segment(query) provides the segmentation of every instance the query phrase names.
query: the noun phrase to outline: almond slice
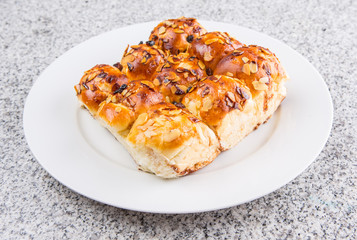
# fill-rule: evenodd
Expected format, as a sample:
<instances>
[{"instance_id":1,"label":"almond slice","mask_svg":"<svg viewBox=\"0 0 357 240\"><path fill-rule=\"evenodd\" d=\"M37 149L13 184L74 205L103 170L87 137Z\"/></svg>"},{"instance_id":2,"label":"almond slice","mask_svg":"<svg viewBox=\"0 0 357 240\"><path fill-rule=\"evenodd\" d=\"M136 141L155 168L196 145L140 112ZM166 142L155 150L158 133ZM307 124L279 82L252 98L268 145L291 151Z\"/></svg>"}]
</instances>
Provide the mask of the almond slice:
<instances>
[{"instance_id":1,"label":"almond slice","mask_svg":"<svg viewBox=\"0 0 357 240\"><path fill-rule=\"evenodd\" d=\"M266 90L268 89L267 85L258 81L253 81L252 83L255 90L262 91Z\"/></svg>"},{"instance_id":2,"label":"almond slice","mask_svg":"<svg viewBox=\"0 0 357 240\"><path fill-rule=\"evenodd\" d=\"M163 140L166 142L171 142L178 138L181 134L181 133L179 129L174 129L168 132L163 135Z\"/></svg>"},{"instance_id":3,"label":"almond slice","mask_svg":"<svg viewBox=\"0 0 357 240\"><path fill-rule=\"evenodd\" d=\"M203 71L205 68L205 67L204 63L200 60L198 61L198 65Z\"/></svg>"},{"instance_id":4,"label":"almond slice","mask_svg":"<svg viewBox=\"0 0 357 240\"><path fill-rule=\"evenodd\" d=\"M267 77L263 77L259 79L259 82L263 83L266 84L264 83L269 83L269 78Z\"/></svg>"},{"instance_id":5,"label":"almond slice","mask_svg":"<svg viewBox=\"0 0 357 240\"><path fill-rule=\"evenodd\" d=\"M250 75L250 66L247 62L246 64L244 64L242 68L242 72L248 75Z\"/></svg>"},{"instance_id":6,"label":"almond slice","mask_svg":"<svg viewBox=\"0 0 357 240\"><path fill-rule=\"evenodd\" d=\"M205 41L205 44L208 45L218 41L218 39L216 38L212 39L209 39Z\"/></svg>"},{"instance_id":7,"label":"almond slice","mask_svg":"<svg viewBox=\"0 0 357 240\"><path fill-rule=\"evenodd\" d=\"M177 33L183 33L185 32L181 29L174 29L174 32Z\"/></svg>"},{"instance_id":8,"label":"almond slice","mask_svg":"<svg viewBox=\"0 0 357 240\"><path fill-rule=\"evenodd\" d=\"M149 81L141 81L141 83L147 86L148 86L148 87L153 89L154 87L153 83Z\"/></svg>"},{"instance_id":9,"label":"almond slice","mask_svg":"<svg viewBox=\"0 0 357 240\"><path fill-rule=\"evenodd\" d=\"M250 65L250 69L251 73L256 73L258 70L258 66L255 62L251 62Z\"/></svg>"},{"instance_id":10,"label":"almond slice","mask_svg":"<svg viewBox=\"0 0 357 240\"><path fill-rule=\"evenodd\" d=\"M159 28L158 33L160 35L166 32L166 28L163 26Z\"/></svg>"},{"instance_id":11,"label":"almond slice","mask_svg":"<svg viewBox=\"0 0 357 240\"><path fill-rule=\"evenodd\" d=\"M230 72L226 72L226 76L233 77L234 75L234 74Z\"/></svg>"},{"instance_id":12,"label":"almond slice","mask_svg":"<svg viewBox=\"0 0 357 240\"><path fill-rule=\"evenodd\" d=\"M228 91L227 94L228 98L232 101L235 102L235 95L231 92Z\"/></svg>"},{"instance_id":13,"label":"almond slice","mask_svg":"<svg viewBox=\"0 0 357 240\"><path fill-rule=\"evenodd\" d=\"M161 85L159 80L156 78L153 80L154 85L156 86L160 86Z\"/></svg>"},{"instance_id":14,"label":"almond slice","mask_svg":"<svg viewBox=\"0 0 357 240\"><path fill-rule=\"evenodd\" d=\"M204 55L204 60L207 62L211 61L213 58L210 53L211 52L205 52Z\"/></svg>"},{"instance_id":15,"label":"almond slice","mask_svg":"<svg viewBox=\"0 0 357 240\"><path fill-rule=\"evenodd\" d=\"M141 125L145 123L148 119L148 115L147 113L143 113L139 115L135 123L137 124L135 125Z\"/></svg>"},{"instance_id":16,"label":"almond slice","mask_svg":"<svg viewBox=\"0 0 357 240\"><path fill-rule=\"evenodd\" d=\"M212 100L208 97L207 97L203 99L203 102L202 111L206 111L205 112L211 109L213 105Z\"/></svg>"},{"instance_id":17,"label":"almond slice","mask_svg":"<svg viewBox=\"0 0 357 240\"><path fill-rule=\"evenodd\" d=\"M242 57L242 61L245 63L249 62L249 59L246 57Z\"/></svg>"}]
</instances>

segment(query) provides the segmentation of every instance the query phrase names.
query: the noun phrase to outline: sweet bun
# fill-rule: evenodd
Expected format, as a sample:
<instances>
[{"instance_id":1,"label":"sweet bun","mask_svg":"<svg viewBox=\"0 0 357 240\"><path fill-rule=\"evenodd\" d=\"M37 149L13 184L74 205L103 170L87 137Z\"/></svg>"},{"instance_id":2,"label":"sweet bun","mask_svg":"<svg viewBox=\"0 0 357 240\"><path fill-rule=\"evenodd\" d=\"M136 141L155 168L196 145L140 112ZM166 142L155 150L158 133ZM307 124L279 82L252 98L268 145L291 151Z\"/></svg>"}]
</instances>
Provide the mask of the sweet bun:
<instances>
[{"instance_id":1,"label":"sweet bun","mask_svg":"<svg viewBox=\"0 0 357 240\"><path fill-rule=\"evenodd\" d=\"M163 21L152 31L148 41L127 48L120 62L113 65L97 65L86 72L75 89L80 103L125 146L141 170L152 173L163 178L176 178L196 171L212 162L220 152L230 149L261 124L267 121L280 105L286 95L285 83L287 75L277 57L268 49L254 45L245 45L223 32L207 32L194 18L182 18Z\"/></svg>"},{"instance_id":2,"label":"sweet bun","mask_svg":"<svg viewBox=\"0 0 357 240\"><path fill-rule=\"evenodd\" d=\"M151 79L152 76L158 68L160 66L164 63L165 59L165 55L162 50L154 47L147 44L141 44L137 45L132 45L130 51L126 50L121 61L122 68L122 72L128 76L132 80L144 80Z\"/></svg>"},{"instance_id":3,"label":"sweet bun","mask_svg":"<svg viewBox=\"0 0 357 240\"><path fill-rule=\"evenodd\" d=\"M168 51L172 54L176 54L187 51L191 44L190 44L194 39L203 34L207 31L198 23L196 19L182 17L177 19L171 19L164 21L157 25L151 33L149 42L156 45L164 51Z\"/></svg>"},{"instance_id":4,"label":"sweet bun","mask_svg":"<svg viewBox=\"0 0 357 240\"><path fill-rule=\"evenodd\" d=\"M185 94L191 90L193 85L206 76L205 70L205 66L200 60L195 57L190 56L186 53L182 53L174 56L169 56L166 61L153 77L153 83L158 91L164 95L166 101L179 103Z\"/></svg>"},{"instance_id":5,"label":"sweet bun","mask_svg":"<svg viewBox=\"0 0 357 240\"><path fill-rule=\"evenodd\" d=\"M209 32L194 39L192 43L190 50L191 55L197 56L206 66L208 75L212 75L213 71L220 60L227 55L232 52L236 49L244 45L232 37L230 37L228 33L224 32Z\"/></svg>"}]
</instances>

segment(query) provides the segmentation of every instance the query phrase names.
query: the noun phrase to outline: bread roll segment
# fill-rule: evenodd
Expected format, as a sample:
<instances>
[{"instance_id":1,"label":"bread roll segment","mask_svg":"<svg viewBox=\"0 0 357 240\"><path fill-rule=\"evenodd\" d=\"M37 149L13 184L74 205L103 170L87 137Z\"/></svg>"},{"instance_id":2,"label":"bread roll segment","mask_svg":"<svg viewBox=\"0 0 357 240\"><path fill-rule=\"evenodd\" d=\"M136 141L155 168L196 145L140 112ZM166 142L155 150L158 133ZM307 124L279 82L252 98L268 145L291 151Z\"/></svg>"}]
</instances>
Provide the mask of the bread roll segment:
<instances>
[{"instance_id":1,"label":"bread roll segment","mask_svg":"<svg viewBox=\"0 0 357 240\"><path fill-rule=\"evenodd\" d=\"M254 124L254 103L249 88L246 87L245 83L240 81L237 79L222 75L214 75L206 78L199 82L194 90L186 95L182 102L187 108L187 109L204 122L216 133L221 145L221 150L227 150L236 144L250 132L251 132L256 125L252 126L249 125Z\"/></svg>"},{"instance_id":2,"label":"bread roll segment","mask_svg":"<svg viewBox=\"0 0 357 240\"><path fill-rule=\"evenodd\" d=\"M223 32L207 32L195 19L182 17L164 21L154 28L148 41L127 48L120 62L113 65L98 65L87 71L75 88L79 102L124 145L141 170L152 173L163 178L175 178L189 174L211 163L222 151L230 149L261 124L267 121L279 106L286 96L285 83L287 76L277 57L268 49L254 45L245 45Z\"/></svg>"},{"instance_id":3,"label":"bread roll segment","mask_svg":"<svg viewBox=\"0 0 357 240\"><path fill-rule=\"evenodd\" d=\"M130 131L127 139L130 143L132 147L132 154L140 169L145 171L152 172L161 177L168 178L181 176L197 170L212 162L219 153L219 142L215 135L209 127L200 121L188 112L168 103L161 103L150 108L148 112L143 113L138 117Z\"/></svg>"}]
</instances>

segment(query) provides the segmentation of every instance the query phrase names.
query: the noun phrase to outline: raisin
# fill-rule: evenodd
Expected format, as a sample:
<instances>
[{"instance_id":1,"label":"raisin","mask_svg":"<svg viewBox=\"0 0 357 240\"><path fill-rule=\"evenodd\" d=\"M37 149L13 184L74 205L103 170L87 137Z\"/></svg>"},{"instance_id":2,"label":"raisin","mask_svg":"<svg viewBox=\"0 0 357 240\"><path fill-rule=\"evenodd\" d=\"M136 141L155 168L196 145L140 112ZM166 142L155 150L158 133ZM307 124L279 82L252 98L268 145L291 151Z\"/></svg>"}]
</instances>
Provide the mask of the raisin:
<instances>
[{"instance_id":1,"label":"raisin","mask_svg":"<svg viewBox=\"0 0 357 240\"><path fill-rule=\"evenodd\" d=\"M193 41L194 37L193 35L190 35L186 38L187 42L191 43Z\"/></svg>"}]
</instances>

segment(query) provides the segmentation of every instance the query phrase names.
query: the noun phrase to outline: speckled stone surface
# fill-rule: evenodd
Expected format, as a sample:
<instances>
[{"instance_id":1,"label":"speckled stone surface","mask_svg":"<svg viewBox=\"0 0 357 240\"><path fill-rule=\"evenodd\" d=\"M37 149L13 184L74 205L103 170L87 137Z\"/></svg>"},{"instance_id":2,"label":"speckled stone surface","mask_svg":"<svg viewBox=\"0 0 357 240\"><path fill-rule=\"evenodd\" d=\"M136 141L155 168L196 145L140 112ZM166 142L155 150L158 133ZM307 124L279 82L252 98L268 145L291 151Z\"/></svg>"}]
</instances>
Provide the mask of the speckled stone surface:
<instances>
[{"instance_id":1,"label":"speckled stone surface","mask_svg":"<svg viewBox=\"0 0 357 240\"><path fill-rule=\"evenodd\" d=\"M307 1L221 1L124 1L38 1L34 0L20 1L1 0L0 5L0 181L0 239L218 239L357 239L357 129L357 57L357 1ZM37 77L53 60L77 44L95 35L130 24L182 16L182 15L237 24L265 33L286 43L306 57L320 72L328 85L334 104L334 121L331 135L325 147L314 163L291 183L266 196L246 204L222 210L204 213L177 215L164 215L135 212L104 205L73 192L56 181L38 163L27 146L22 126L22 116L25 98Z\"/></svg>"}]
</instances>

